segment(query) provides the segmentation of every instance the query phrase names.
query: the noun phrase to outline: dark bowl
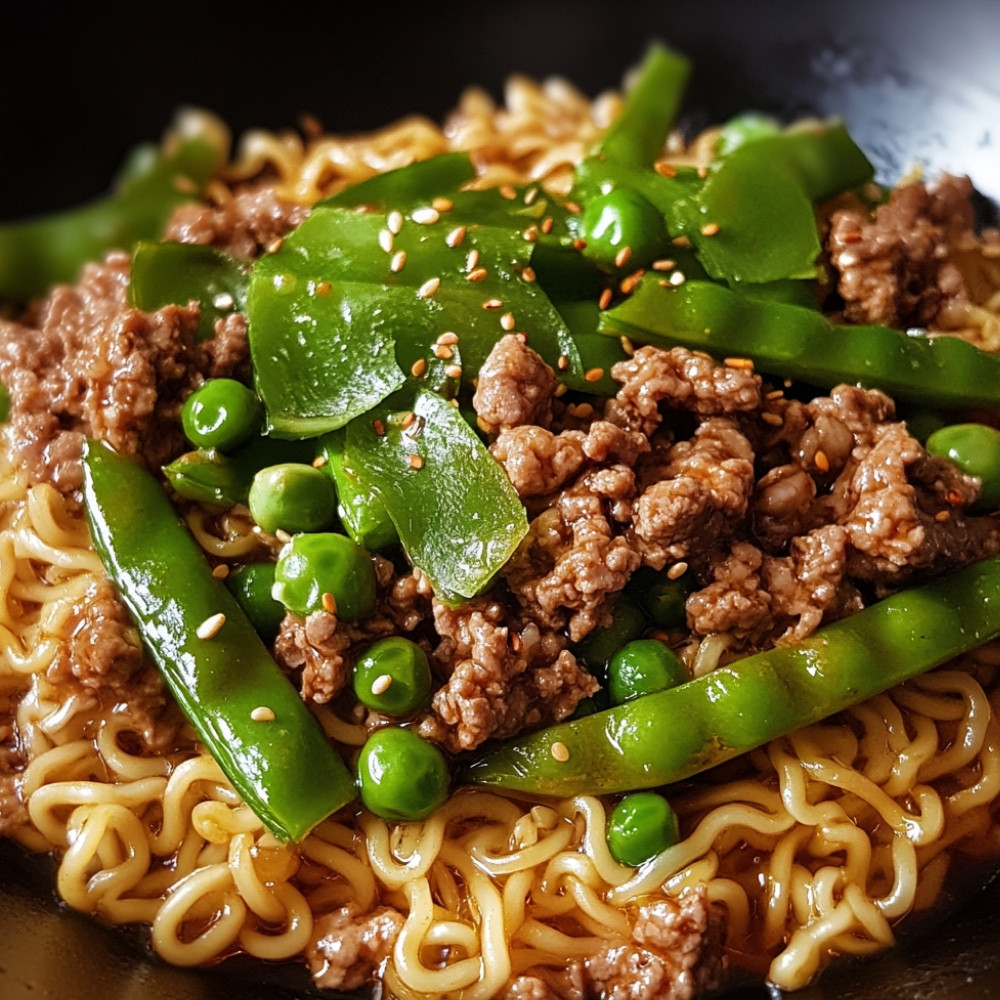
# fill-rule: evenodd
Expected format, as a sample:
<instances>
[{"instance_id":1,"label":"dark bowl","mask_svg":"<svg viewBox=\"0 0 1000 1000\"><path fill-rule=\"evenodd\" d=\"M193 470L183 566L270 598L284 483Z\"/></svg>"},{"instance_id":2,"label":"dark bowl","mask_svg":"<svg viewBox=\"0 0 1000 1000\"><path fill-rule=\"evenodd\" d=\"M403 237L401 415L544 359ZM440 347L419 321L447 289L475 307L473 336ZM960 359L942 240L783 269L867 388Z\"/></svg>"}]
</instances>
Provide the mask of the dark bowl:
<instances>
[{"instance_id":1,"label":"dark bowl","mask_svg":"<svg viewBox=\"0 0 1000 1000\"><path fill-rule=\"evenodd\" d=\"M167 5L89 5L70 15L41 2L5 11L0 78L0 219L27 217L102 193L130 146L158 138L179 105L197 105L219 113L238 134L249 126L292 127L308 112L333 131L347 132L380 126L415 110L441 121L467 84L479 84L499 98L508 75L563 76L591 95L615 86L655 38L689 53L695 65L684 116L691 130L751 107L791 118L804 114L841 115L876 164L880 179L893 180L915 167L969 174L982 195L983 215L994 218L1000 193L1000 81L1000 4L987 0L810 3L666 2L597 3L581 0L413 5L358 3L348 12L336 3L264 6L177 2ZM120 1000L150 996L174 1000L308 1000L321 997L302 969L236 961L201 971L173 970L149 955L143 931L112 931L57 904L50 865L3 842L0 846L0 995L7 1000ZM986 875L956 890L954 905L933 923L911 927L898 948L879 958L834 966L800 1000L1000 999L1000 881L982 891ZM763 986L730 989L731 1000L768 997Z\"/></svg>"}]
</instances>

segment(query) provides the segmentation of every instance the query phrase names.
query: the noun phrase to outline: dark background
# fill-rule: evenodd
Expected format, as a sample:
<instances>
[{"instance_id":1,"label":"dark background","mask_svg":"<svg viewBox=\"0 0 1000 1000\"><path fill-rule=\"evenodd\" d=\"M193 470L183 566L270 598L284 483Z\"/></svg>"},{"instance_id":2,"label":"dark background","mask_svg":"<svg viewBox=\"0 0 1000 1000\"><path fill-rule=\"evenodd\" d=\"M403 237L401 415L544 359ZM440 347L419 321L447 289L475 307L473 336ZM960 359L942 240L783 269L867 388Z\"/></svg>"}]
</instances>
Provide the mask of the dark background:
<instances>
[{"instance_id":1,"label":"dark background","mask_svg":"<svg viewBox=\"0 0 1000 1000\"><path fill-rule=\"evenodd\" d=\"M333 132L370 129L417 110L439 122L456 103L464 85L476 83L498 97L509 74L563 75L590 95L619 84L653 37L672 43L696 59L687 110L716 118L756 105L790 115L811 111L845 114L856 134L888 174L899 174L917 160L970 173L982 189L1000 197L997 103L1000 99L1000 4L993 0L875 0L730 2L726 0L578 0L411 2L240 3L61 3L21 0L0 5L0 220L26 216L79 202L104 190L132 144L158 139L180 105L197 105L221 114L237 134L250 126L290 127L310 112Z\"/></svg>"},{"instance_id":2,"label":"dark background","mask_svg":"<svg viewBox=\"0 0 1000 1000\"><path fill-rule=\"evenodd\" d=\"M791 117L805 113L842 114L887 181L916 165L969 173L982 192L1000 200L1000 0L872 0L739 2L671 0L508 0L499 4L377 2L265 3L63 3L0 0L0 220L24 217L74 204L104 192L128 149L139 141L157 141L180 105L195 105L217 112L238 134L249 127L292 128L308 112L338 133L372 129L416 110L439 122L454 107L464 86L475 83L499 98L510 74L565 77L589 95L618 86L653 38L671 43L695 59L685 114L692 128L751 107ZM171 1000L303 1000L314 995L301 972L237 966L206 972L174 971L146 958L144 935L111 932L58 906L50 890L51 872L43 865L27 863L10 843L0 845L0 995L6 1000L164 998ZM1000 882L987 895L959 907L958 916L872 963L833 970L798 1000L1000 999ZM768 995L759 987L738 995L760 1000Z\"/></svg>"}]
</instances>

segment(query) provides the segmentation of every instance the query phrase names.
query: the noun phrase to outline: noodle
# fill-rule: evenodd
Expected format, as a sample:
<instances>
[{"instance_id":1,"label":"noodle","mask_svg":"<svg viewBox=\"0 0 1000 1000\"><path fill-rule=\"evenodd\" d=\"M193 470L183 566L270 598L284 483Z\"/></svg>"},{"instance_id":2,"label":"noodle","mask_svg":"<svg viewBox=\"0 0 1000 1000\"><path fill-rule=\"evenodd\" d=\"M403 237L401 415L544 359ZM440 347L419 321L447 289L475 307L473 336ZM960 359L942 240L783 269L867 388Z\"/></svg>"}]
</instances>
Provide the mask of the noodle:
<instances>
[{"instance_id":1,"label":"noodle","mask_svg":"<svg viewBox=\"0 0 1000 1000\"><path fill-rule=\"evenodd\" d=\"M593 796L538 805L467 788L422 822L389 823L359 809L328 819L297 847L280 844L263 827L183 723L170 747L150 749L129 714L82 685L71 685L67 649L87 605L106 584L79 505L48 485L28 486L6 434L0 441L0 695L11 704L26 765L17 782L27 815L6 830L29 849L59 853L58 890L69 905L115 924L148 923L155 952L176 965L199 966L238 951L273 962L305 954L319 921L344 909L361 916L389 906L401 913L401 926L379 963L389 993L405 1000L439 997L486 1000L501 993L512 976L529 975L570 996L569 965L635 943L636 915L645 908L697 891L726 916L729 957L789 990L808 984L832 954L867 954L891 945L902 916L934 905L960 855L995 857L1000 851L1000 645L995 644L846 712L760 748L731 768L688 783L671 798L682 826L682 840L636 870L614 861L604 836L609 803ZM219 203L232 196L230 184L268 176L280 195L306 205L370 175L453 149L474 149L481 164L477 185L535 182L566 192L574 165L621 107L616 93L590 101L560 80L540 84L518 77L509 81L502 109L478 89L467 92L443 129L414 116L371 135L344 138L255 131L244 134L212 195ZM994 351L1000 348L1000 258L963 249L955 255L970 276L975 299L943 314L942 326ZM238 563L267 553L242 507L221 515L190 505L183 514L197 541L216 562ZM733 637L716 633L683 651L694 676L723 663ZM364 743L365 727L321 705L313 710L329 737L347 748ZM230 141L220 122L192 111L178 121L177 133L209 135L220 148ZM707 132L682 152L690 163L706 162L717 134ZM683 159L676 135L670 156Z\"/></svg>"}]
</instances>

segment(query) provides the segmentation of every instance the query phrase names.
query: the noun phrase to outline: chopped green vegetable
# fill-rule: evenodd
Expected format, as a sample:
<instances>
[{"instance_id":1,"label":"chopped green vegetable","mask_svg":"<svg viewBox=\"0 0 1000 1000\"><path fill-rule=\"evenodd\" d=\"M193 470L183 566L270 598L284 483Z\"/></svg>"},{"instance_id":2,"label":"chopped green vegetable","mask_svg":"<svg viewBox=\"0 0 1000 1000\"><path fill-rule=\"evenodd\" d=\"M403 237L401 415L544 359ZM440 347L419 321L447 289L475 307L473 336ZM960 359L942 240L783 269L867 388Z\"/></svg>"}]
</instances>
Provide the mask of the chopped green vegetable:
<instances>
[{"instance_id":1,"label":"chopped green vegetable","mask_svg":"<svg viewBox=\"0 0 1000 1000\"><path fill-rule=\"evenodd\" d=\"M84 449L84 497L94 543L157 666L178 703L231 782L272 833L283 840L300 840L318 823L355 797L351 775L288 679L272 659L242 609L223 583L214 577L203 554L174 509L159 483L142 467L93 440Z\"/></svg>"},{"instance_id":2,"label":"chopped green vegetable","mask_svg":"<svg viewBox=\"0 0 1000 1000\"><path fill-rule=\"evenodd\" d=\"M797 645L780 647L738 660L696 679L605 711L514 739L469 765L464 775L469 782L514 791L563 797L657 787L681 780L779 736L815 722L881 692L1000 635L1000 556L993 556L928 584L899 592L866 609L820 629Z\"/></svg>"}]
</instances>

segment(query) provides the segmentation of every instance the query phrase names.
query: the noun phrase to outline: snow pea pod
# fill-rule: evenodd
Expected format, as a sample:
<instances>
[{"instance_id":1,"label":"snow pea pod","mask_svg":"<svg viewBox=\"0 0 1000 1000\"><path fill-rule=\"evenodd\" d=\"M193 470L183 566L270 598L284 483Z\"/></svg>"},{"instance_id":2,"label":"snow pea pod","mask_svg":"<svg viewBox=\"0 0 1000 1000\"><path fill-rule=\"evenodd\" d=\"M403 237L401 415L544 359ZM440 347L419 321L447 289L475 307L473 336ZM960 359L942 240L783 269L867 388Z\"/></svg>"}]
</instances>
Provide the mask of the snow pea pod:
<instances>
[{"instance_id":1,"label":"snow pea pod","mask_svg":"<svg viewBox=\"0 0 1000 1000\"><path fill-rule=\"evenodd\" d=\"M144 469L100 442L88 441L84 453L84 497L94 543L157 666L181 708L236 789L273 834L283 840L300 840L318 823L355 797L353 777L292 685L268 653L237 601L221 581L214 578L201 550L180 519L159 483Z\"/></svg>"},{"instance_id":2,"label":"snow pea pod","mask_svg":"<svg viewBox=\"0 0 1000 1000\"><path fill-rule=\"evenodd\" d=\"M883 390L897 399L943 409L958 409L980 406L995 412L1000 408L1000 356L988 354L960 338L913 335L887 327L835 325L816 310L779 301L761 300L710 282L688 281L676 287L651 275L643 278L633 295L614 308L601 314L598 327L602 333L669 348L680 345L723 357L738 356L750 359L760 371L826 389L845 382Z\"/></svg>"},{"instance_id":3,"label":"snow pea pod","mask_svg":"<svg viewBox=\"0 0 1000 1000\"><path fill-rule=\"evenodd\" d=\"M137 240L158 238L174 207L197 196L218 165L218 151L203 140L189 138L167 153L140 146L123 170L114 193L77 208L41 218L0 226L0 298L25 299L42 294L54 284L73 281L84 263L99 259L110 249L130 249Z\"/></svg>"},{"instance_id":4,"label":"snow pea pod","mask_svg":"<svg viewBox=\"0 0 1000 1000\"><path fill-rule=\"evenodd\" d=\"M930 669L963 652L1000 635L1000 555L976 562L944 579L899 592L847 618L821 628L803 642L753 655L673 688L508 742L466 767L466 782L522 792L563 797L589 793L615 793L659 786L681 780L789 732L818 721Z\"/></svg>"}]
</instances>

